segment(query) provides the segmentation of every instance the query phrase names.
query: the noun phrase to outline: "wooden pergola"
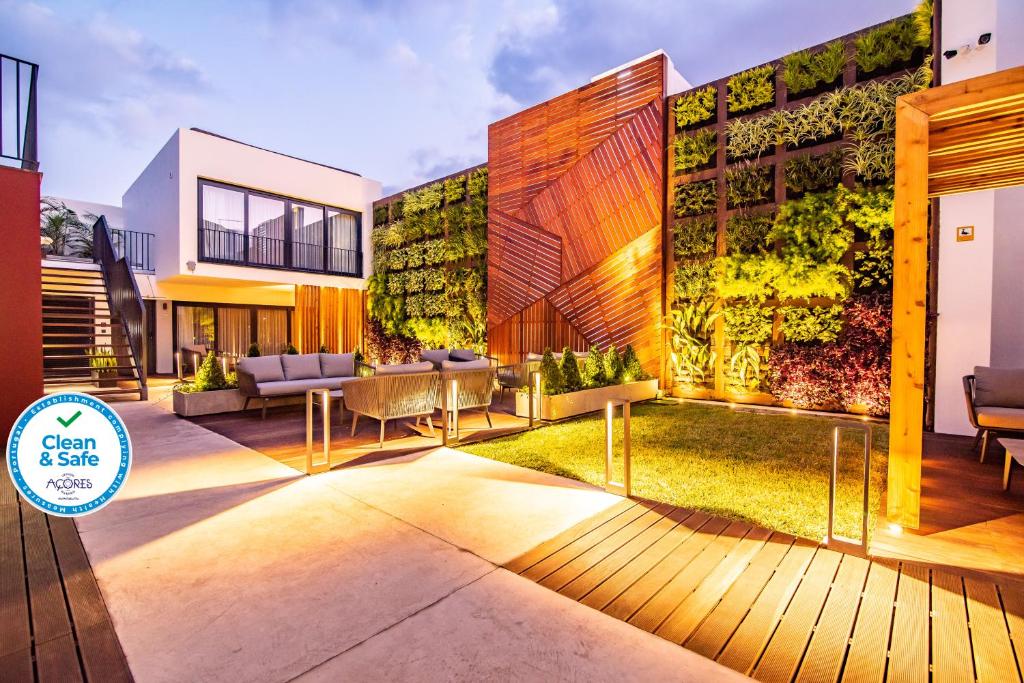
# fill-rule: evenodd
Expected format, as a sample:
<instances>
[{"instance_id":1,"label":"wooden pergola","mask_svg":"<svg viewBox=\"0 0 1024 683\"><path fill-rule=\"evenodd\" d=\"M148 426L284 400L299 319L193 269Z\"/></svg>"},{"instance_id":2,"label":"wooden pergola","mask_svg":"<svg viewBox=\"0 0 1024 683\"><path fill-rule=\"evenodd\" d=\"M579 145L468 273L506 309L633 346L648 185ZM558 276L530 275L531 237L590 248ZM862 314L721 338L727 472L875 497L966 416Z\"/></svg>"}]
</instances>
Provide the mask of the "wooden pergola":
<instances>
[{"instance_id":1,"label":"wooden pergola","mask_svg":"<svg viewBox=\"0 0 1024 683\"><path fill-rule=\"evenodd\" d=\"M887 507L889 521L911 528L919 527L922 463L923 402L925 382L926 308L929 260L928 241L929 200L934 197L1024 184L1024 67L1018 67L899 97L896 106L896 151L891 399Z\"/></svg>"}]
</instances>

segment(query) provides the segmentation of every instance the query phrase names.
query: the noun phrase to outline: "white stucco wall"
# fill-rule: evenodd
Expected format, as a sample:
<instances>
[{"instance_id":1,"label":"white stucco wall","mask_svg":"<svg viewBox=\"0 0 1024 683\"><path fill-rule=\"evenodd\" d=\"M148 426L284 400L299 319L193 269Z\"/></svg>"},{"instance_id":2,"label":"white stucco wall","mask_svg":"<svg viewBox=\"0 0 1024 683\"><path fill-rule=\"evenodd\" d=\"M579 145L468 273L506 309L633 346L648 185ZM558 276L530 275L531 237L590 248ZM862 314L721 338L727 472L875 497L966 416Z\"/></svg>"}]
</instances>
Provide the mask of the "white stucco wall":
<instances>
[{"instance_id":1,"label":"white stucco wall","mask_svg":"<svg viewBox=\"0 0 1024 683\"><path fill-rule=\"evenodd\" d=\"M975 365L1024 366L1024 287L1020 275L1024 254L1024 238L1019 219L1024 213L1024 187L942 197L939 202L939 257L938 272L935 430L943 433L972 434L966 415L961 376L971 373ZM986 46L941 62L941 83L949 83L1024 64L1024 0L946 0L942 4L942 51L976 43L981 33L992 32L992 41ZM956 227L973 224L976 236L972 242L956 242Z\"/></svg>"},{"instance_id":2,"label":"white stucco wall","mask_svg":"<svg viewBox=\"0 0 1024 683\"><path fill-rule=\"evenodd\" d=\"M75 199L60 197L50 197L56 200L62 202L69 208L75 211L84 223L91 226L93 222L88 216L104 216L109 227L115 229L123 229L127 227L122 207Z\"/></svg>"}]
</instances>

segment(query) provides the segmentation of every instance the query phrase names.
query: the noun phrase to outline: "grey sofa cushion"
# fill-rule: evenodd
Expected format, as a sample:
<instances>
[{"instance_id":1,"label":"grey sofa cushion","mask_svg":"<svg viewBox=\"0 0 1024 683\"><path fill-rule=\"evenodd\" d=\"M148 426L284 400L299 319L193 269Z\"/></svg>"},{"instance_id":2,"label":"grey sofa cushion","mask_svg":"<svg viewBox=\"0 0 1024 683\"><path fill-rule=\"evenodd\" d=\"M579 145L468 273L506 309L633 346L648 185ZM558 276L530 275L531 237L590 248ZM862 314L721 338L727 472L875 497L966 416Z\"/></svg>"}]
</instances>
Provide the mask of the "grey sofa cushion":
<instances>
[{"instance_id":1,"label":"grey sofa cushion","mask_svg":"<svg viewBox=\"0 0 1024 683\"><path fill-rule=\"evenodd\" d=\"M251 357L242 358L238 362L238 368L243 371L252 374L256 383L283 381L285 378L281 361L280 356L276 355L271 356Z\"/></svg>"},{"instance_id":2,"label":"grey sofa cushion","mask_svg":"<svg viewBox=\"0 0 1024 683\"><path fill-rule=\"evenodd\" d=\"M281 363L284 371L285 379L292 380L313 379L322 377L320 366L319 354L281 355Z\"/></svg>"},{"instance_id":3,"label":"grey sofa cushion","mask_svg":"<svg viewBox=\"0 0 1024 683\"><path fill-rule=\"evenodd\" d=\"M257 384L260 397L268 397L290 395L303 395L307 389L340 389L342 384L341 378L309 378L309 379L277 381Z\"/></svg>"},{"instance_id":4,"label":"grey sofa cushion","mask_svg":"<svg viewBox=\"0 0 1024 683\"><path fill-rule=\"evenodd\" d=\"M324 377L349 377L355 375L354 353L338 354L328 354L320 353L319 358L321 375Z\"/></svg>"},{"instance_id":5,"label":"grey sofa cushion","mask_svg":"<svg viewBox=\"0 0 1024 683\"><path fill-rule=\"evenodd\" d=\"M1012 408L988 406L977 406L977 412L978 422L979 426L991 429L1002 429L1019 430L1024 431L1024 408Z\"/></svg>"},{"instance_id":6,"label":"grey sofa cushion","mask_svg":"<svg viewBox=\"0 0 1024 683\"><path fill-rule=\"evenodd\" d=\"M476 359L476 353L471 349L454 349L449 352L449 359L456 361L472 361Z\"/></svg>"},{"instance_id":7,"label":"grey sofa cushion","mask_svg":"<svg viewBox=\"0 0 1024 683\"><path fill-rule=\"evenodd\" d=\"M432 350L422 350L420 354L421 361L428 361L436 365L449 360L449 351L446 349L438 349Z\"/></svg>"},{"instance_id":8,"label":"grey sofa cushion","mask_svg":"<svg viewBox=\"0 0 1024 683\"><path fill-rule=\"evenodd\" d=\"M976 366L974 370L975 378L975 406L991 406L1009 408L1024 408L1024 368L995 368L980 366Z\"/></svg>"},{"instance_id":9,"label":"grey sofa cushion","mask_svg":"<svg viewBox=\"0 0 1024 683\"><path fill-rule=\"evenodd\" d=\"M401 374L407 374L414 373L429 372L433 370L433 364L428 361L424 361L418 363L383 365L376 366L376 375Z\"/></svg>"},{"instance_id":10,"label":"grey sofa cushion","mask_svg":"<svg viewBox=\"0 0 1024 683\"><path fill-rule=\"evenodd\" d=\"M464 362L446 360L441 363L441 368L444 370L472 370L485 369L490 367L490 362L487 358L470 361L462 361Z\"/></svg>"}]
</instances>

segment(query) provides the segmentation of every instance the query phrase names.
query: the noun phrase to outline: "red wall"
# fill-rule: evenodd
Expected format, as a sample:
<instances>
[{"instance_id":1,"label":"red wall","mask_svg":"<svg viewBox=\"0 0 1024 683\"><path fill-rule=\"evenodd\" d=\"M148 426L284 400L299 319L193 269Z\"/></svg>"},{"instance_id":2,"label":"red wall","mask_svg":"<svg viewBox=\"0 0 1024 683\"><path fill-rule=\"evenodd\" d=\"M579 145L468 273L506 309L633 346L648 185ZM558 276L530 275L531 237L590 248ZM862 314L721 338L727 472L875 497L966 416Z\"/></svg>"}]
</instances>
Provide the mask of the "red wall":
<instances>
[{"instance_id":1,"label":"red wall","mask_svg":"<svg viewBox=\"0 0 1024 683\"><path fill-rule=\"evenodd\" d=\"M40 184L42 176L38 173L0 166L0 278L0 435L5 446L8 433L18 415L28 404L42 395L43 386L42 371L41 272L39 225Z\"/></svg>"}]
</instances>

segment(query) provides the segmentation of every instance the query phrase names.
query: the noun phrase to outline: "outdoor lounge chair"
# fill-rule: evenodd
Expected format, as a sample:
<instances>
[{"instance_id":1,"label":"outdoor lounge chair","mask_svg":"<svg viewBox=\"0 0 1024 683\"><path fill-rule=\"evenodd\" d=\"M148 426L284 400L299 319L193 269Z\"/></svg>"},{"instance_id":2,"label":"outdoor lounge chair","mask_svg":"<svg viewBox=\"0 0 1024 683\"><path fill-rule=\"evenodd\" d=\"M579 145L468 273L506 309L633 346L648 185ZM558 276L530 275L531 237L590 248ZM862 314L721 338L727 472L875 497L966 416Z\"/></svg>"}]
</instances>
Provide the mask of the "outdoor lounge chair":
<instances>
[{"instance_id":1,"label":"outdoor lounge chair","mask_svg":"<svg viewBox=\"0 0 1024 683\"><path fill-rule=\"evenodd\" d=\"M991 434L1024 434L1024 368L995 368L976 366L974 374L963 377L963 383L969 419L973 427L978 430L975 445L981 442L980 462L984 462Z\"/></svg>"},{"instance_id":2,"label":"outdoor lounge chair","mask_svg":"<svg viewBox=\"0 0 1024 683\"><path fill-rule=\"evenodd\" d=\"M447 405L449 412L454 414L455 407L461 413L462 411L482 408L489 428L493 426L489 411L493 396L496 369L490 366L486 358L474 363L464 363L475 367L464 369L457 368L461 363L445 362L441 374L442 390L449 391ZM442 398L439 392L436 408L442 409ZM451 389L450 380L455 380L455 391ZM456 438L458 438L458 427L456 423ZM449 424L454 422L450 419Z\"/></svg>"},{"instance_id":3,"label":"outdoor lounge chair","mask_svg":"<svg viewBox=\"0 0 1024 683\"><path fill-rule=\"evenodd\" d=\"M478 353L471 349L425 349L420 352L420 357L422 361L428 361L432 363L435 370L441 370L443 362L471 362L477 360L485 359L489 360L491 364L496 366L498 362L497 358Z\"/></svg>"},{"instance_id":4,"label":"outdoor lounge chair","mask_svg":"<svg viewBox=\"0 0 1024 683\"><path fill-rule=\"evenodd\" d=\"M505 391L510 388L513 392L528 385L530 374L540 369L540 360L499 366L496 369L496 374L499 387L499 401L503 400Z\"/></svg>"},{"instance_id":5,"label":"outdoor lounge chair","mask_svg":"<svg viewBox=\"0 0 1024 683\"><path fill-rule=\"evenodd\" d=\"M371 377L358 378L346 383L344 389L344 406L353 413L351 435L355 435L359 416L363 415L380 421L380 447L383 447L386 424L388 420L426 417L430 433L433 434L432 416L439 398L439 375L436 371L398 374L378 374Z\"/></svg>"}]
</instances>

